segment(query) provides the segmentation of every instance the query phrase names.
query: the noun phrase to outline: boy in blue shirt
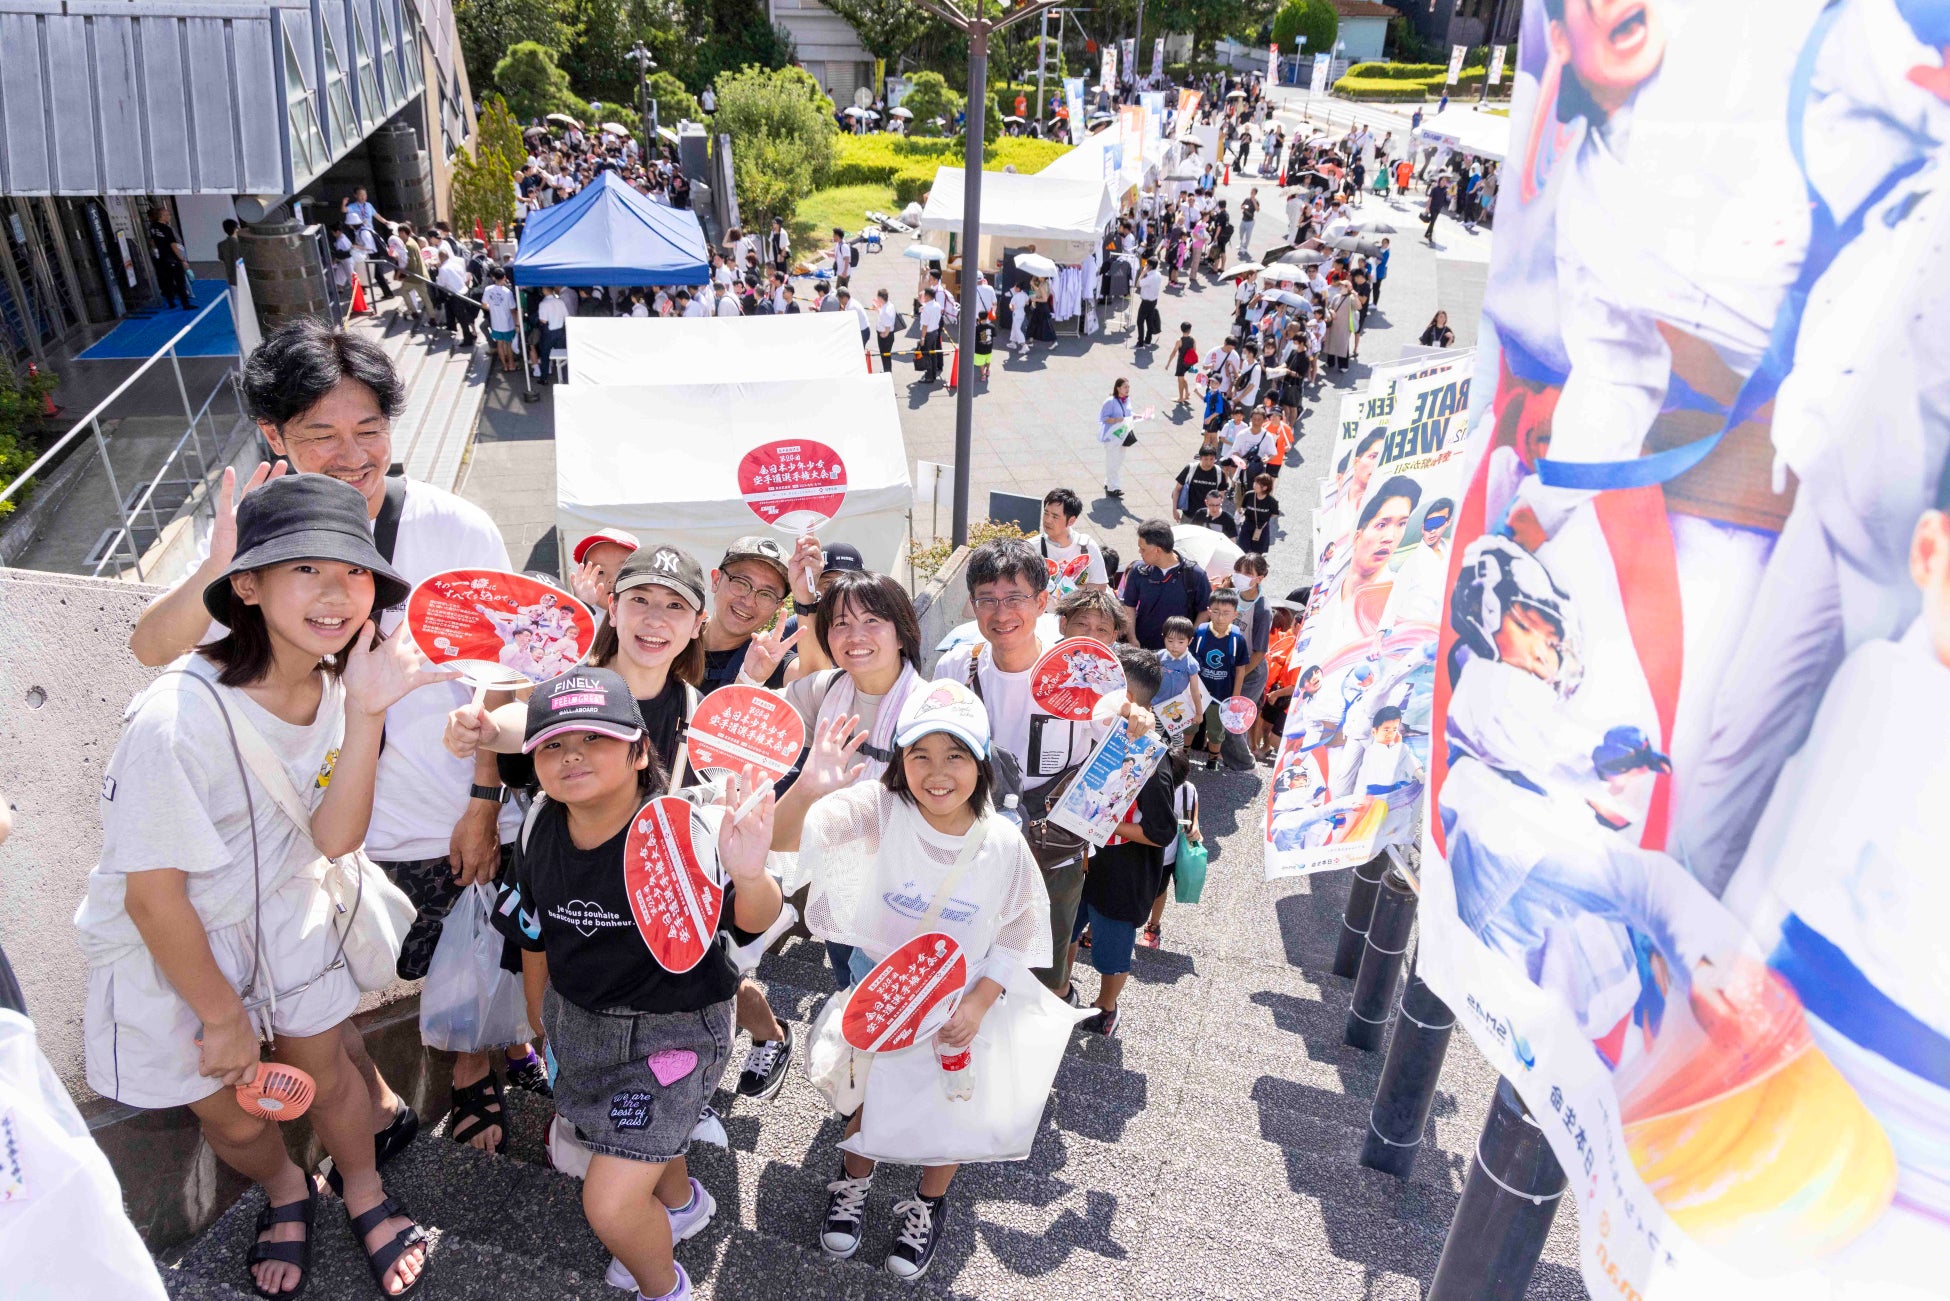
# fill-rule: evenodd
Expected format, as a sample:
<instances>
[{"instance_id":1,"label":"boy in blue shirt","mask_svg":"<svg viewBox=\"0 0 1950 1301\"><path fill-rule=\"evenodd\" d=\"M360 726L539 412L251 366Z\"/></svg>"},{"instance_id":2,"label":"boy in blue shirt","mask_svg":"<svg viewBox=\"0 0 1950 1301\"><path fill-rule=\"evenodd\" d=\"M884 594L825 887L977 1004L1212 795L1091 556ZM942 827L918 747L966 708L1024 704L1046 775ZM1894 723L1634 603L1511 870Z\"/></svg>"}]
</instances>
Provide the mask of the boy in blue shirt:
<instances>
[{"instance_id":1,"label":"boy in blue shirt","mask_svg":"<svg viewBox=\"0 0 1950 1301\"><path fill-rule=\"evenodd\" d=\"M1225 735L1219 711L1220 702L1238 694L1252 657L1246 637L1234 626L1238 605L1237 595L1229 588L1213 590L1207 612L1209 621L1198 626L1191 647L1192 656L1197 662L1201 681L1210 700L1204 714L1204 737L1208 768L1217 768L1221 743Z\"/></svg>"}]
</instances>

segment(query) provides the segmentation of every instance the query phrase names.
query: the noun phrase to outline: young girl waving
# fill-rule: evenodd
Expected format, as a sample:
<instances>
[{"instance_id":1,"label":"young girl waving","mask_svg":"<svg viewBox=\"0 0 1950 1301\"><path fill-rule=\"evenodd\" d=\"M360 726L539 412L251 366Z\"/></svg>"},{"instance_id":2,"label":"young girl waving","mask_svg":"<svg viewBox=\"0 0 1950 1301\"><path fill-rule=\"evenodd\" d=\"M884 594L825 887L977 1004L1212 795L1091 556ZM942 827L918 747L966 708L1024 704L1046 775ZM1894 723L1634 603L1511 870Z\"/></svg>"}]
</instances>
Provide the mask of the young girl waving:
<instances>
[{"instance_id":1,"label":"young girl waving","mask_svg":"<svg viewBox=\"0 0 1950 1301\"><path fill-rule=\"evenodd\" d=\"M799 851L788 873L788 889L811 883L805 922L818 938L853 947L852 968L856 981L912 937L928 929L944 931L960 944L968 962L969 987L937 1037L949 1049L969 1046L998 997L1030 969L1048 966L1052 958L1048 896L1038 867L1018 829L991 813L988 716L981 702L961 683L936 680L910 696L899 715L893 755L879 783L857 783L864 767L853 761L865 735L849 737L846 720L822 723L795 792L809 787L820 795L799 827L782 818L774 837L775 849ZM924 1167L917 1196L895 1204L900 1231L884 1267L898 1277L912 1279L927 1272L945 1224L947 1195L956 1165ZM856 1252L875 1162L848 1151L830 1193L821 1247L829 1258L847 1259ZM867 1112L863 1105L849 1120L846 1133L859 1134ZM953 900L936 898L946 887Z\"/></svg>"},{"instance_id":2,"label":"young girl waving","mask_svg":"<svg viewBox=\"0 0 1950 1301\"><path fill-rule=\"evenodd\" d=\"M341 1026L360 998L332 926L313 923L314 906L329 859L354 852L365 838L386 709L413 688L457 675L425 668L406 637L375 648L373 612L404 601L409 585L378 555L360 492L325 475L275 478L244 497L236 512L238 540L234 561L203 593L204 604L225 635L182 658L133 702L102 787L103 848L75 921L91 968L85 1018L87 1080L100 1093L141 1109L189 1105L217 1157L264 1188L268 1202L245 1260L258 1296L292 1296L308 1281L316 1205L312 1178L290 1161L276 1123L245 1112L231 1087L256 1080L260 1038L271 1038L275 1058L309 1073L317 1089L308 1118L343 1179L344 1204L376 1280L388 1296L403 1296L421 1281L425 1235L383 1187L374 1163L371 1098L341 1045Z\"/></svg>"},{"instance_id":3,"label":"young girl waving","mask_svg":"<svg viewBox=\"0 0 1950 1301\"><path fill-rule=\"evenodd\" d=\"M635 920L625 876L625 842L640 809L668 785L662 761L648 739L630 685L612 669L578 668L537 688L530 700L523 748L533 759L543 799L531 813L512 889L499 906L521 944L530 1023L543 1027L558 1066L554 1103L593 1154L582 1189L585 1216L613 1256L610 1284L671 1301L690 1296L689 1278L672 1256L673 1245L709 1221L716 1206L689 1172L683 1156L701 1110L718 1085L731 1051L738 972L722 944L713 941L697 965L678 973L659 964ZM725 879L721 924L740 945L752 942L780 915L779 885L763 870L772 835L773 797L768 790L748 812L741 809L752 786L750 771L725 781L724 809L691 812L691 841L706 870L714 858Z\"/></svg>"}]
</instances>

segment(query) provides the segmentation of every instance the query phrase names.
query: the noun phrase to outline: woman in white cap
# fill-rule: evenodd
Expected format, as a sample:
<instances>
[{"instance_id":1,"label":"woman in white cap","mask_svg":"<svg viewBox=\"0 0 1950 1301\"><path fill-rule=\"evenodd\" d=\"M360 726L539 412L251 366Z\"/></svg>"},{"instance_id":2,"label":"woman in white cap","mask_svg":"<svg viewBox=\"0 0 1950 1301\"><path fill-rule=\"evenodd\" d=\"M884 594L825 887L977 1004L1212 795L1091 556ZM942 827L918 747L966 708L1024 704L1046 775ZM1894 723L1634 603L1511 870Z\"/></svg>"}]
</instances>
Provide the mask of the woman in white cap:
<instances>
[{"instance_id":1,"label":"woman in white cap","mask_svg":"<svg viewBox=\"0 0 1950 1301\"><path fill-rule=\"evenodd\" d=\"M968 964L969 986L936 1038L938 1047L965 1050L1004 991L1040 991L1029 969L1048 966L1052 958L1048 895L1029 847L1012 823L992 814L988 717L980 700L960 682L935 681L909 696L899 715L892 756L879 782L859 782L865 766L855 760L866 735L851 735L847 720L822 722L795 792L809 789L820 796L799 824L782 803L774 828L774 850L799 851L787 874L787 890L810 883L805 921L816 937L853 947L852 969L856 981L918 934L941 930L958 942ZM896 1203L897 1239L884 1265L888 1272L909 1280L927 1272L945 1225L947 1196L957 1165L924 1166L917 1196ZM875 1162L848 1150L830 1193L820 1248L829 1259L849 1259L857 1250ZM872 1139L872 1123L863 1104L848 1121L846 1134Z\"/></svg>"},{"instance_id":2,"label":"woman in white cap","mask_svg":"<svg viewBox=\"0 0 1950 1301\"><path fill-rule=\"evenodd\" d=\"M203 591L203 603L224 634L182 658L135 699L104 777L102 854L75 920L90 967L85 1029L87 1081L98 1093L138 1108L190 1107L217 1157L264 1188L267 1202L245 1260L253 1290L264 1298L295 1294L309 1279L317 1202L312 1176L291 1161L276 1122L246 1111L233 1087L256 1082L263 1038L277 1060L308 1073L316 1087L309 1122L341 1176L345 1208L375 1281L386 1296L404 1296L421 1282L426 1234L383 1188L375 1163L370 1098L341 1041L341 1027L361 997L333 927L312 922L328 861L355 852L366 837L386 709L412 689L458 675L426 667L405 637L375 647L375 612L406 600L408 585L374 547L362 494L327 475L273 478L239 502L234 561Z\"/></svg>"}]
</instances>

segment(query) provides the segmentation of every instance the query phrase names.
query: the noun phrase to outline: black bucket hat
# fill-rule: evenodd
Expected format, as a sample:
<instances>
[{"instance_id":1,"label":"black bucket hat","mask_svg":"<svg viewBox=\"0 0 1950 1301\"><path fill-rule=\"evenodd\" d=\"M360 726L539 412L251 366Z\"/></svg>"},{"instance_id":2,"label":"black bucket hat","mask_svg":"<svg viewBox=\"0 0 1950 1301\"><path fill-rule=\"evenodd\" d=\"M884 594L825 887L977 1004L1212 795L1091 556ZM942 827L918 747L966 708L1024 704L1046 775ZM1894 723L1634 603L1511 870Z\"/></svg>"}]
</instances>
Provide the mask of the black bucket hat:
<instances>
[{"instance_id":1,"label":"black bucket hat","mask_svg":"<svg viewBox=\"0 0 1950 1301\"><path fill-rule=\"evenodd\" d=\"M329 560L365 568L373 574L376 588L371 617L406 600L412 586L381 556L373 540L365 497L352 487L326 475L309 473L280 476L243 496L237 506L237 553L226 571L204 588L203 603L213 618L228 627L233 623L235 598L229 578L236 574L305 559Z\"/></svg>"}]
</instances>

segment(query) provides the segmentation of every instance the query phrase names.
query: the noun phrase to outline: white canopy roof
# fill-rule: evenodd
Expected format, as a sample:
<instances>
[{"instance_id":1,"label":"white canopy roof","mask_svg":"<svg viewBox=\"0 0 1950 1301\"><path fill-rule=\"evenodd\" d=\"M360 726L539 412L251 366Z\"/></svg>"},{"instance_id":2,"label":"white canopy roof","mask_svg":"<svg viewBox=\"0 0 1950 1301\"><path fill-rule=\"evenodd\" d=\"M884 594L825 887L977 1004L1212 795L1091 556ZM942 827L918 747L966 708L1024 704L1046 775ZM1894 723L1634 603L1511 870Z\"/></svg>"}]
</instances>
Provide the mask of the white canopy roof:
<instances>
[{"instance_id":1,"label":"white canopy roof","mask_svg":"<svg viewBox=\"0 0 1950 1301\"><path fill-rule=\"evenodd\" d=\"M822 443L837 453L845 468L846 494L836 518L818 530L821 540L853 542L871 569L892 573L905 535L912 491L891 376L859 374L837 378L657 386L566 384L555 389L558 523L570 542L606 526L626 528L647 544L654 540L683 546L708 570L739 536L772 533L789 551L793 537L771 530L744 501L737 470L745 454L762 444L784 440Z\"/></svg>"},{"instance_id":2,"label":"white canopy roof","mask_svg":"<svg viewBox=\"0 0 1950 1301\"><path fill-rule=\"evenodd\" d=\"M1430 144L1446 144L1453 150L1495 160L1507 158L1511 131L1511 118L1489 113L1453 107L1424 127L1420 134L1423 142Z\"/></svg>"},{"instance_id":3,"label":"white canopy roof","mask_svg":"<svg viewBox=\"0 0 1950 1301\"><path fill-rule=\"evenodd\" d=\"M857 320L851 312L816 313L804 310L791 316L758 315L729 318L630 318L570 317L566 323L570 363L570 385L689 385L746 380L758 375L771 381L854 376L866 373Z\"/></svg>"},{"instance_id":4,"label":"white canopy roof","mask_svg":"<svg viewBox=\"0 0 1950 1301\"><path fill-rule=\"evenodd\" d=\"M1094 241L1115 217L1115 206L1101 176L1094 180L987 171L982 180L981 223L982 235L1009 239ZM962 168L939 167L921 221L922 230L961 231L965 176Z\"/></svg>"}]
</instances>

